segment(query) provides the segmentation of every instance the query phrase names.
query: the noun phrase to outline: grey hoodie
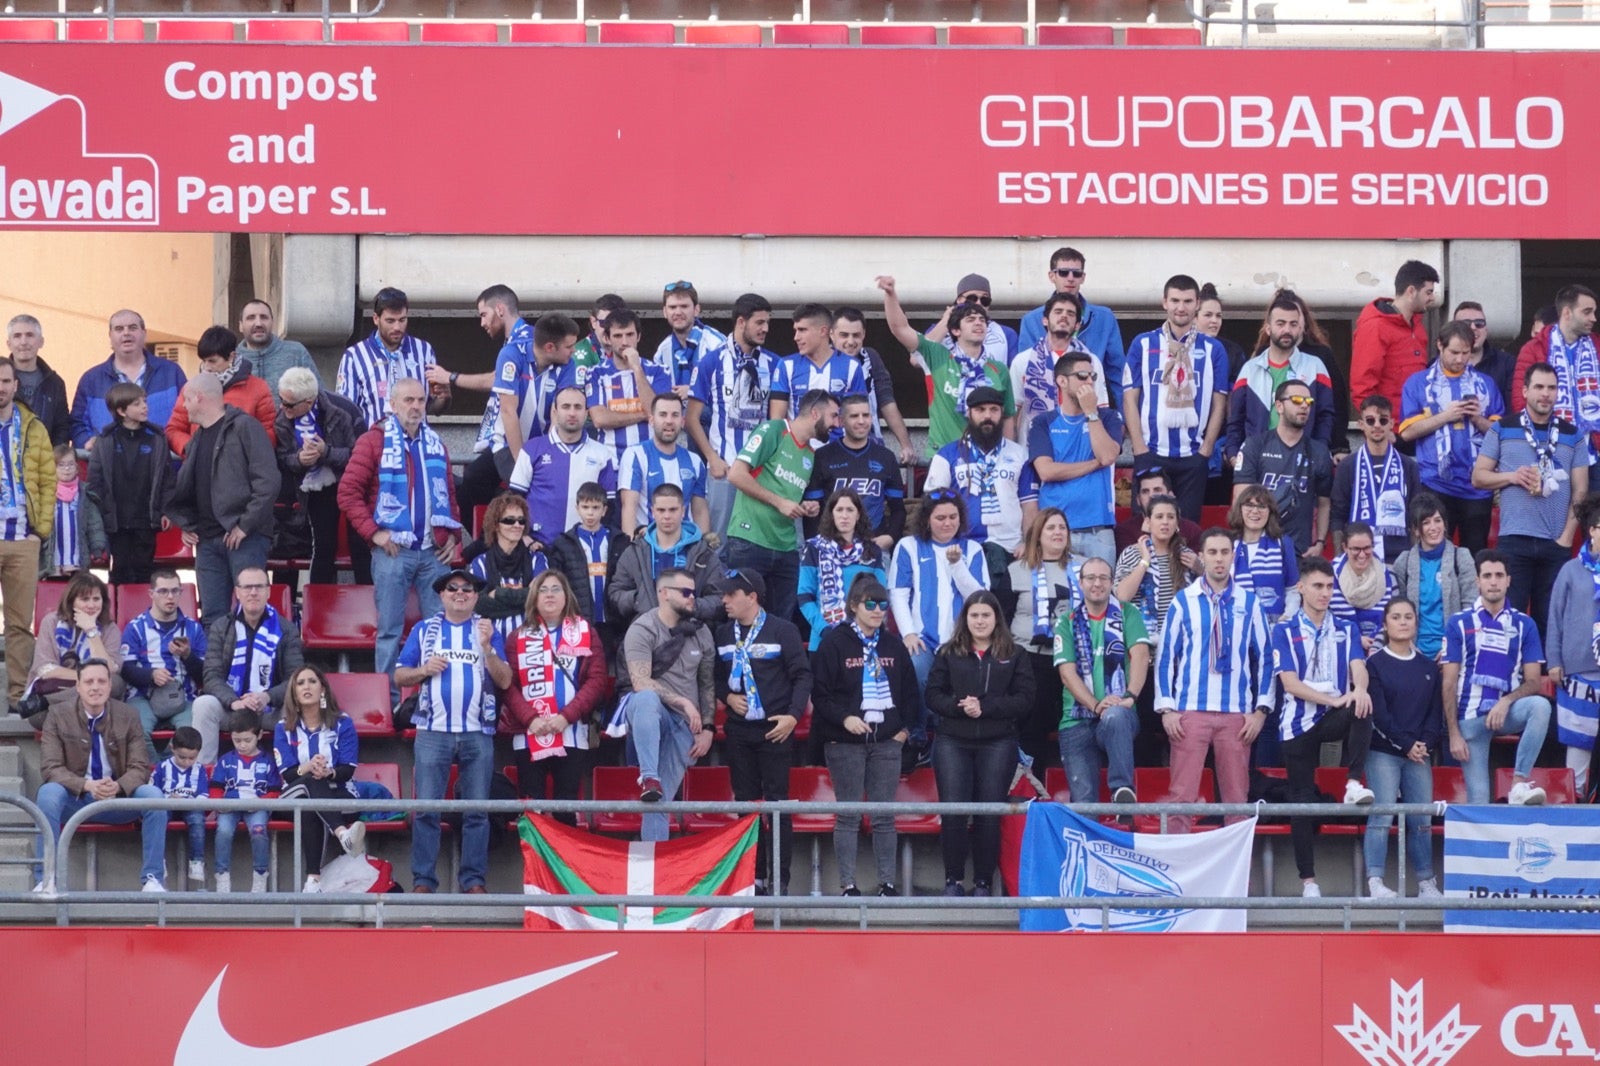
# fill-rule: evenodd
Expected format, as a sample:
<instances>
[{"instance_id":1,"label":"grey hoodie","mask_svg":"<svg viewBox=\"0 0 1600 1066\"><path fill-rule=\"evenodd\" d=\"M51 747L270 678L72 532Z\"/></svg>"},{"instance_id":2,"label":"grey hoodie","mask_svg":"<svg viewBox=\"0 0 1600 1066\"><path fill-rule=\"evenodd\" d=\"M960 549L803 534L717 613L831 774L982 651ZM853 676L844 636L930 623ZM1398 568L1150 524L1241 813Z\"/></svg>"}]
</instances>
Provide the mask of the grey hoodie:
<instances>
[{"instance_id":1,"label":"grey hoodie","mask_svg":"<svg viewBox=\"0 0 1600 1066\"><path fill-rule=\"evenodd\" d=\"M316 365L305 346L296 341L288 340L273 335L265 348L258 350L240 342L238 353L249 358L256 375L265 381L268 386L275 406L282 408L278 392L278 383L284 372L291 367L302 366L318 374Z\"/></svg>"}]
</instances>

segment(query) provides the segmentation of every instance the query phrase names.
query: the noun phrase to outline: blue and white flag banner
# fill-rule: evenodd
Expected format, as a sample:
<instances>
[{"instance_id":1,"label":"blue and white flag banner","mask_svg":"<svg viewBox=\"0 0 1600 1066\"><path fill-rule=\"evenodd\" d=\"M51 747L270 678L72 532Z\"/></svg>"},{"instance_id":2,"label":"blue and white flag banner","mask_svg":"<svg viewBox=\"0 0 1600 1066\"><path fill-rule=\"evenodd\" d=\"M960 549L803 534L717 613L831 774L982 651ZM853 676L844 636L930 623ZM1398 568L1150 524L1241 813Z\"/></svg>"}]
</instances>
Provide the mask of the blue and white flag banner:
<instances>
[{"instance_id":1,"label":"blue and white flag banner","mask_svg":"<svg viewBox=\"0 0 1600 1066\"><path fill-rule=\"evenodd\" d=\"M1530 807L1450 805L1445 816L1444 891L1446 898L1510 898L1515 899L1574 898L1591 899L1600 894L1600 810L1587 806ZM1474 932L1531 932L1553 930L1600 932L1600 912L1445 910L1445 931Z\"/></svg>"},{"instance_id":2,"label":"blue and white flag banner","mask_svg":"<svg viewBox=\"0 0 1600 1066\"><path fill-rule=\"evenodd\" d=\"M1144 896L1247 897L1255 821L1253 817L1218 830L1184 835L1138 834L1112 828L1079 815L1059 804L1031 803L1025 826L1019 878L1021 896L1106 897L1136 900ZM1110 931L1243 932L1246 928L1245 910L1136 909L1119 907L1109 910ZM1025 931L1101 931L1102 911L1098 908L1054 910L1023 909L1019 928Z\"/></svg>"}]
</instances>

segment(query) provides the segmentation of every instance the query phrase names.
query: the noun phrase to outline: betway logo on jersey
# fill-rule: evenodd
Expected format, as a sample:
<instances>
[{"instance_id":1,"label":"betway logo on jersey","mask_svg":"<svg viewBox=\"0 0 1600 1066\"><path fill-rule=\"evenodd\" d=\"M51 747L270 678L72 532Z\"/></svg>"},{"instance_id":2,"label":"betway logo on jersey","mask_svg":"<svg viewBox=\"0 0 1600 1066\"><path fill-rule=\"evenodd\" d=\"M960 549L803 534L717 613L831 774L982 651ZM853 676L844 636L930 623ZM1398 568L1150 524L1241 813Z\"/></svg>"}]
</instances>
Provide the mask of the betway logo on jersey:
<instances>
[{"instance_id":1,"label":"betway logo on jersey","mask_svg":"<svg viewBox=\"0 0 1600 1066\"><path fill-rule=\"evenodd\" d=\"M90 152L87 111L79 97L59 94L0 71L0 224L57 228L79 226L151 226L159 224L159 170L154 160L147 155Z\"/></svg>"},{"instance_id":2,"label":"betway logo on jersey","mask_svg":"<svg viewBox=\"0 0 1600 1066\"><path fill-rule=\"evenodd\" d=\"M1446 1066L1480 1032L1482 1025L1464 1022L1459 1003L1430 1025L1425 1014L1423 979L1406 989L1398 981L1390 980L1389 1026L1385 1031L1358 1005L1354 1005L1352 1022L1333 1026L1361 1059L1373 1066ZM1500 1015L1497 1035L1504 1053L1517 1059L1600 1059L1600 1003L1520 1003L1511 1006Z\"/></svg>"}]
</instances>

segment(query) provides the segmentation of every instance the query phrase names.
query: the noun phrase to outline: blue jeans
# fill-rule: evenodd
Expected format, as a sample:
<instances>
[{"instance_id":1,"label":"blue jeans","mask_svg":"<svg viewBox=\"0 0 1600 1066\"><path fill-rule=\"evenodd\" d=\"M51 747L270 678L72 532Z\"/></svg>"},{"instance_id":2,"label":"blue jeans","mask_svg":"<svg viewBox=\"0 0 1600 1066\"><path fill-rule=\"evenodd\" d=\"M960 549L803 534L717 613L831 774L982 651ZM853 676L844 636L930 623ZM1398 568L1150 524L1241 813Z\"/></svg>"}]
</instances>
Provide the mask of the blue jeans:
<instances>
[{"instance_id":1,"label":"blue jeans","mask_svg":"<svg viewBox=\"0 0 1600 1066\"><path fill-rule=\"evenodd\" d=\"M270 812L263 810L248 812L218 812L216 825L214 869L218 873L230 873L235 830L241 819L247 821L252 857L253 872L262 873L268 872L270 860L270 840L267 830Z\"/></svg>"},{"instance_id":2,"label":"blue jeans","mask_svg":"<svg viewBox=\"0 0 1600 1066\"><path fill-rule=\"evenodd\" d=\"M737 491L729 481L712 478L708 472L706 497L709 511L711 529L703 532L716 532L725 541L733 504Z\"/></svg>"},{"instance_id":3,"label":"blue jeans","mask_svg":"<svg viewBox=\"0 0 1600 1066\"><path fill-rule=\"evenodd\" d=\"M156 728L175 729L192 724L192 702L186 702L182 710L165 720L157 718L146 697L128 697L125 702L138 712L145 735L152 765L157 762L155 745L151 735Z\"/></svg>"},{"instance_id":4,"label":"blue jeans","mask_svg":"<svg viewBox=\"0 0 1600 1066\"><path fill-rule=\"evenodd\" d=\"M675 797L685 775L694 738L687 719L679 710L665 706L657 692L634 692L628 699L628 743L630 760L638 767L640 779L654 777L661 782L663 797L669 800ZM670 838L670 817L664 814L645 814L642 819L641 836L642 841L664 841Z\"/></svg>"},{"instance_id":5,"label":"blue jeans","mask_svg":"<svg viewBox=\"0 0 1600 1066\"><path fill-rule=\"evenodd\" d=\"M1542 696L1526 696L1513 703L1500 729L1490 733L1486 714L1459 722L1460 732L1469 749L1469 757L1464 773L1469 804L1488 804L1491 800L1491 787L1488 764L1490 744L1494 735L1520 735L1514 762L1514 774L1520 778L1529 775L1546 737L1551 711L1549 701Z\"/></svg>"},{"instance_id":6,"label":"blue jeans","mask_svg":"<svg viewBox=\"0 0 1600 1066\"><path fill-rule=\"evenodd\" d=\"M163 879L165 870L164 856L168 815L165 810L109 811L91 820L106 824L129 824L138 820L141 824L142 850L141 881L151 877ZM44 813L54 839L59 840L62 825L76 812L94 801L88 793L75 797L63 785L48 781L38 790L37 803ZM131 798L144 799L163 798L161 791L147 784L136 787ZM35 855L43 862L43 842L41 838Z\"/></svg>"},{"instance_id":7,"label":"blue jeans","mask_svg":"<svg viewBox=\"0 0 1600 1066\"><path fill-rule=\"evenodd\" d=\"M773 617L794 622L796 612L799 572L799 550L776 551L736 537L729 537L723 554L728 569L747 569L762 574L767 592L764 605Z\"/></svg>"},{"instance_id":8,"label":"blue jeans","mask_svg":"<svg viewBox=\"0 0 1600 1066\"><path fill-rule=\"evenodd\" d=\"M1432 802L1432 766L1428 763L1418 763L1406 758L1379 751L1369 751L1366 764L1367 783L1373 792L1375 804ZM1433 877L1432 850L1430 817L1426 815L1406 815L1407 855L1417 879L1421 880ZM1394 815L1372 815L1367 821L1363 847L1368 876L1383 878L1385 871L1388 834Z\"/></svg>"},{"instance_id":9,"label":"blue jeans","mask_svg":"<svg viewBox=\"0 0 1600 1066\"><path fill-rule=\"evenodd\" d=\"M444 799L452 762L460 767L455 798L463 800L488 800L493 772L493 737L484 733L451 733L419 729L414 741L414 775L417 799ZM460 885L463 889L485 885L489 837L488 816L479 810L462 816ZM412 884L437 889L436 866L440 841L439 815L418 813L412 821ZM375 571L380 557L385 554L381 552L374 553ZM381 578L375 573L375 586L381 588Z\"/></svg>"},{"instance_id":10,"label":"blue jeans","mask_svg":"<svg viewBox=\"0 0 1600 1066\"><path fill-rule=\"evenodd\" d=\"M1113 793L1120 787L1133 787L1133 740L1139 729L1137 710L1133 707L1115 706L1107 709L1096 722L1088 722L1060 730L1058 738L1062 761L1068 781L1071 803L1093 803L1099 801L1099 779L1103 752L1108 769L1108 785Z\"/></svg>"},{"instance_id":11,"label":"blue jeans","mask_svg":"<svg viewBox=\"0 0 1600 1066\"><path fill-rule=\"evenodd\" d=\"M196 548L195 573L202 610L202 623L208 631L215 620L231 611L232 590L239 571L247 567L265 568L272 539L264 534L254 533L247 535L237 548L230 551L225 547L223 538L202 538Z\"/></svg>"},{"instance_id":12,"label":"blue jeans","mask_svg":"<svg viewBox=\"0 0 1600 1066\"><path fill-rule=\"evenodd\" d=\"M909 739L914 747L919 748L926 742L930 733L937 729L933 713L926 703L926 693L928 679L937 649L935 645L929 643L925 637L921 650L911 654L911 660L922 700L913 724L908 731Z\"/></svg>"},{"instance_id":13,"label":"blue jeans","mask_svg":"<svg viewBox=\"0 0 1600 1066\"><path fill-rule=\"evenodd\" d=\"M391 675L401 647L408 589L416 588L421 617L429 618L442 610L440 595L432 590L433 582L448 572L448 567L430 551L416 548L401 548L393 558L380 548L373 551L372 560L374 593L377 616L377 634L375 644L375 666L377 672ZM391 696L396 705L399 700L398 690L391 680Z\"/></svg>"},{"instance_id":14,"label":"blue jeans","mask_svg":"<svg viewBox=\"0 0 1600 1066\"><path fill-rule=\"evenodd\" d=\"M187 843L187 860L192 861L203 861L205 852L206 822L206 813L201 811L188 811L182 817L186 827ZM171 813L168 821L172 819Z\"/></svg>"}]
</instances>

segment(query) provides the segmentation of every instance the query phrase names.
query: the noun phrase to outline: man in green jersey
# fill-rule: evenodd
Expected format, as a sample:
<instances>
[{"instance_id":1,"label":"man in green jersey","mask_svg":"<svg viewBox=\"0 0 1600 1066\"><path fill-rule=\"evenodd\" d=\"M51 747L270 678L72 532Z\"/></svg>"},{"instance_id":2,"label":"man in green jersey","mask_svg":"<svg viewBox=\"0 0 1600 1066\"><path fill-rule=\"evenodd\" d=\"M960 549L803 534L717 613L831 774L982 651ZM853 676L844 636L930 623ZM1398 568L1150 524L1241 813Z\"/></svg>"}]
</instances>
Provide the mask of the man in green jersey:
<instances>
[{"instance_id":1,"label":"man in green jersey","mask_svg":"<svg viewBox=\"0 0 1600 1066\"><path fill-rule=\"evenodd\" d=\"M990 319L987 310L978 302L958 302L949 313L946 324L950 335L957 339L953 350L924 336L910 324L899 301L894 277L880 275L875 282L883 292L886 323L896 338L911 353L912 361L933 384L929 406L929 454L936 454L938 450L959 439L966 428L967 396L975 389L986 385L999 391L1004 398L1002 436L1012 438L1016 409L1010 373L1005 363L988 357L984 347Z\"/></svg>"},{"instance_id":2,"label":"man in green jersey","mask_svg":"<svg viewBox=\"0 0 1600 1066\"><path fill-rule=\"evenodd\" d=\"M792 621L798 589L800 539L796 521L803 516L814 517L821 507L817 501L801 502L813 469L813 439L826 440L838 421L839 399L820 389L804 393L792 420L775 419L762 423L748 437L727 477L738 493L733 504L725 556L729 568L761 572L769 590L767 609L774 617Z\"/></svg>"}]
</instances>

